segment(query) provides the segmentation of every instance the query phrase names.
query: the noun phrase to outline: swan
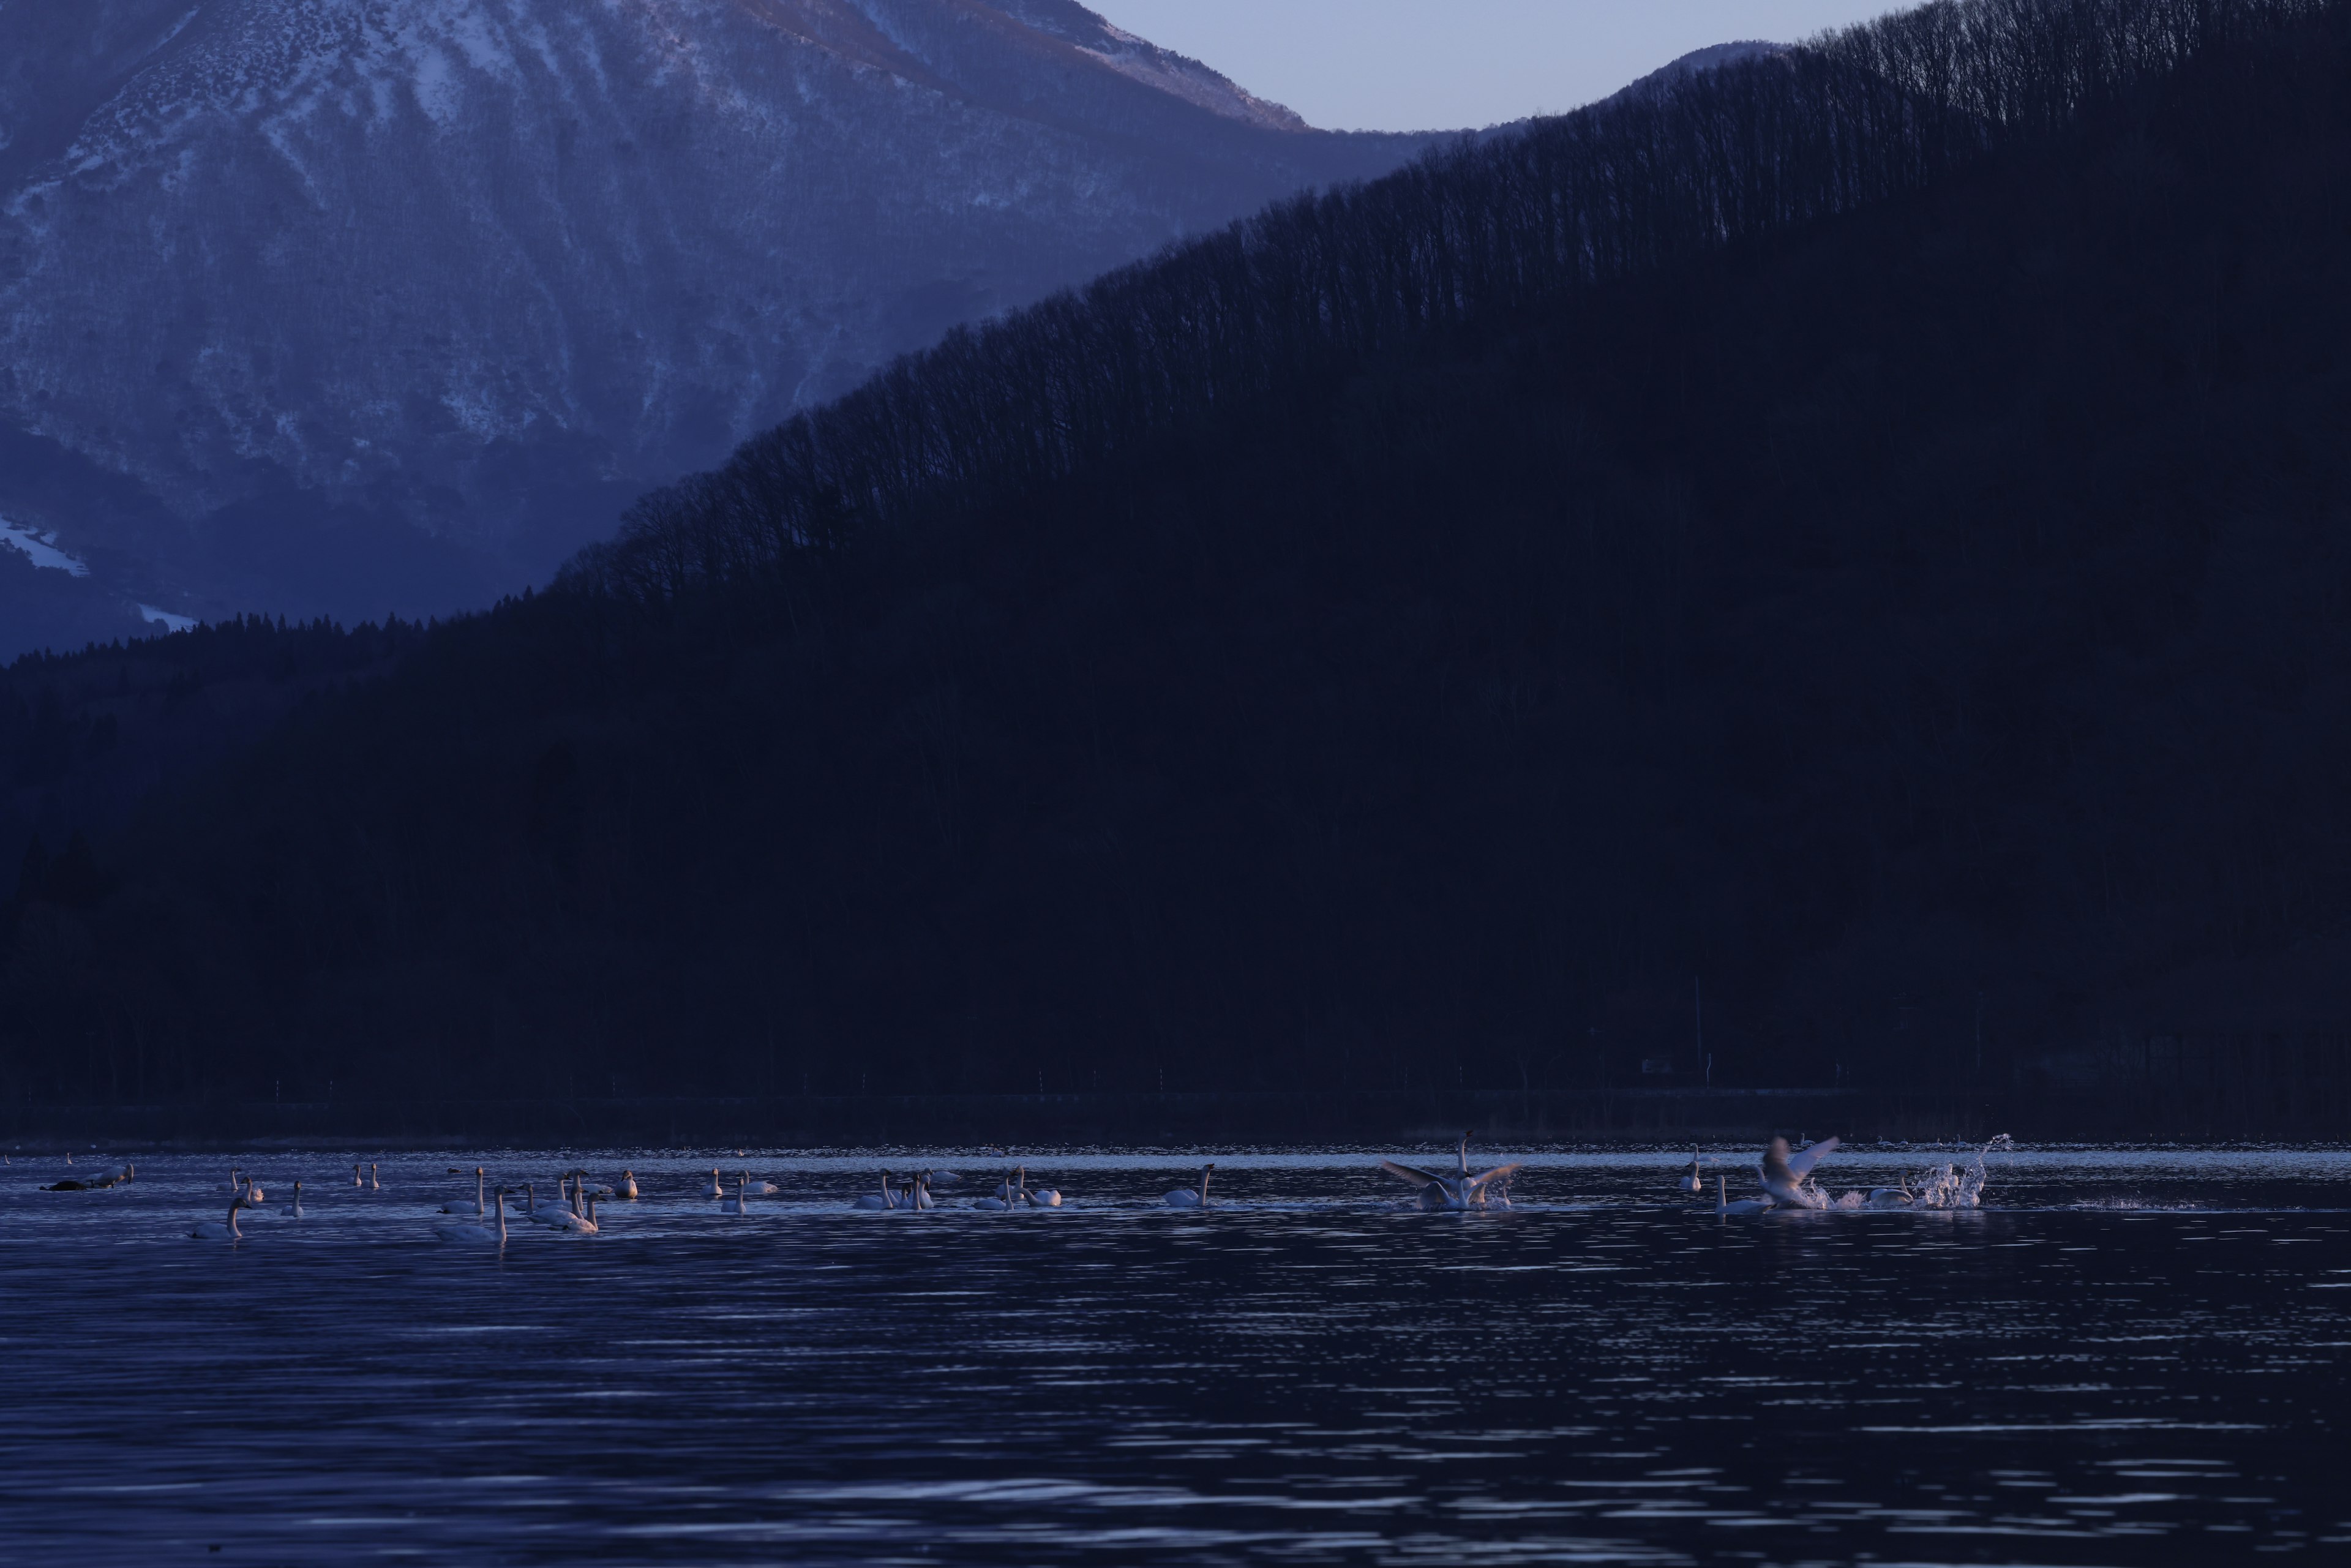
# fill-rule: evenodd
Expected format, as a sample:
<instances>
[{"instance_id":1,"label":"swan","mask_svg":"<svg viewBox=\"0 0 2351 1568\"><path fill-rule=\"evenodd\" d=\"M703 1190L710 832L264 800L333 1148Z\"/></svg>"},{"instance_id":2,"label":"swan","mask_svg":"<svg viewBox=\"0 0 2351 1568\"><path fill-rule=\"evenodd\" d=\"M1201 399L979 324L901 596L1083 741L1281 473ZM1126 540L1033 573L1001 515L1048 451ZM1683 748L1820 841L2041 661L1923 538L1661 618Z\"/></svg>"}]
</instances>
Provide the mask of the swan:
<instances>
[{"instance_id":1,"label":"swan","mask_svg":"<svg viewBox=\"0 0 2351 1568\"><path fill-rule=\"evenodd\" d=\"M780 1190L779 1186L765 1178L753 1182L745 1172L743 1180L752 1192L766 1195L775 1194Z\"/></svg>"},{"instance_id":2,"label":"swan","mask_svg":"<svg viewBox=\"0 0 2351 1568\"><path fill-rule=\"evenodd\" d=\"M1775 1207L1769 1198L1744 1198L1733 1204L1727 1197L1727 1177L1718 1176L1717 1216L1745 1215L1764 1212Z\"/></svg>"},{"instance_id":3,"label":"swan","mask_svg":"<svg viewBox=\"0 0 2351 1568\"><path fill-rule=\"evenodd\" d=\"M931 1177L927 1171L913 1176L908 1190L902 1197L901 1207L917 1211L933 1209L936 1207L927 1189Z\"/></svg>"},{"instance_id":4,"label":"swan","mask_svg":"<svg viewBox=\"0 0 2351 1568\"><path fill-rule=\"evenodd\" d=\"M1026 1197L1025 1166L1015 1168L997 1188L994 1195L1008 1203L1019 1201Z\"/></svg>"},{"instance_id":5,"label":"swan","mask_svg":"<svg viewBox=\"0 0 2351 1568\"><path fill-rule=\"evenodd\" d=\"M990 1212L1008 1212L1014 1205L1009 1194L1014 1191L1010 1172L1004 1181L1000 1183L994 1193L976 1199L971 1207L977 1209Z\"/></svg>"},{"instance_id":6,"label":"swan","mask_svg":"<svg viewBox=\"0 0 2351 1568\"><path fill-rule=\"evenodd\" d=\"M600 1228L595 1218L595 1196L591 1193L583 1199L575 1192L567 1197L567 1207L550 1209L536 1216L539 1223L561 1234L591 1235L599 1233Z\"/></svg>"},{"instance_id":7,"label":"swan","mask_svg":"<svg viewBox=\"0 0 2351 1568\"><path fill-rule=\"evenodd\" d=\"M1686 1193L1696 1194L1703 1193L1703 1181L1698 1151L1694 1148L1692 1165L1678 1184L1679 1190Z\"/></svg>"},{"instance_id":8,"label":"swan","mask_svg":"<svg viewBox=\"0 0 2351 1568\"><path fill-rule=\"evenodd\" d=\"M713 1168L710 1182L703 1196L711 1198L723 1198L726 1195L717 1166Z\"/></svg>"},{"instance_id":9,"label":"swan","mask_svg":"<svg viewBox=\"0 0 2351 1568\"><path fill-rule=\"evenodd\" d=\"M377 1166L373 1163L370 1163L368 1166L369 1178L368 1186L370 1190L380 1190L380 1185L377 1178Z\"/></svg>"},{"instance_id":10,"label":"swan","mask_svg":"<svg viewBox=\"0 0 2351 1568\"><path fill-rule=\"evenodd\" d=\"M1784 1137L1775 1137L1763 1154L1761 1165L1763 1189L1776 1201L1789 1207L1817 1208L1828 1207L1828 1199L1806 1180L1814 1165L1838 1148L1840 1140L1833 1136L1792 1155Z\"/></svg>"},{"instance_id":11,"label":"swan","mask_svg":"<svg viewBox=\"0 0 2351 1568\"><path fill-rule=\"evenodd\" d=\"M507 1241L507 1216L504 1200L509 1189L497 1189L495 1209L495 1227L486 1218L479 1222L457 1222L436 1225L434 1234L444 1242L490 1245L502 1249Z\"/></svg>"},{"instance_id":12,"label":"swan","mask_svg":"<svg viewBox=\"0 0 2351 1568\"><path fill-rule=\"evenodd\" d=\"M874 1211L891 1210L898 1207L898 1195L892 1187L893 1174L886 1169L882 1172L881 1190L879 1194L869 1193L859 1196L852 1206L861 1210Z\"/></svg>"},{"instance_id":13,"label":"swan","mask_svg":"<svg viewBox=\"0 0 2351 1568\"><path fill-rule=\"evenodd\" d=\"M1212 1162L1202 1168L1197 1189L1186 1188L1171 1190L1163 1196L1163 1203L1169 1207L1183 1209L1198 1208L1208 1206L1208 1187L1214 1166Z\"/></svg>"},{"instance_id":14,"label":"swan","mask_svg":"<svg viewBox=\"0 0 2351 1568\"><path fill-rule=\"evenodd\" d=\"M526 1197L525 1221L559 1230L570 1230L577 1217L569 1206L568 1197L565 1206L560 1207L553 1207L544 1211L537 1210L535 1197L535 1184L526 1183L523 1188Z\"/></svg>"},{"instance_id":15,"label":"swan","mask_svg":"<svg viewBox=\"0 0 2351 1568\"><path fill-rule=\"evenodd\" d=\"M1028 1194L1028 1201L1032 1207L1058 1207L1062 1206L1061 1196L1056 1188L1040 1188Z\"/></svg>"},{"instance_id":16,"label":"swan","mask_svg":"<svg viewBox=\"0 0 2351 1568\"><path fill-rule=\"evenodd\" d=\"M938 1171L926 1174L925 1179L949 1185L958 1184L964 1179L959 1174L950 1171Z\"/></svg>"},{"instance_id":17,"label":"swan","mask_svg":"<svg viewBox=\"0 0 2351 1568\"><path fill-rule=\"evenodd\" d=\"M246 1200L246 1207L257 1208L265 1202L266 1195L258 1178L248 1176L246 1179L245 1194Z\"/></svg>"},{"instance_id":18,"label":"swan","mask_svg":"<svg viewBox=\"0 0 2351 1568\"><path fill-rule=\"evenodd\" d=\"M633 1201L639 1198L639 1190L632 1171L624 1169L614 1196L622 1200Z\"/></svg>"},{"instance_id":19,"label":"swan","mask_svg":"<svg viewBox=\"0 0 2351 1568\"><path fill-rule=\"evenodd\" d=\"M355 1162L353 1169L353 1185L355 1188L364 1187L365 1184L363 1174L363 1167L360 1163Z\"/></svg>"},{"instance_id":20,"label":"swan","mask_svg":"<svg viewBox=\"0 0 2351 1568\"><path fill-rule=\"evenodd\" d=\"M228 1186L232 1193L243 1191L245 1185L244 1173L240 1167L233 1167Z\"/></svg>"},{"instance_id":21,"label":"swan","mask_svg":"<svg viewBox=\"0 0 2351 1568\"><path fill-rule=\"evenodd\" d=\"M737 1191L731 1197L722 1201L721 1209L723 1213L737 1215L747 1215L748 1211L746 1192L747 1179L738 1181Z\"/></svg>"},{"instance_id":22,"label":"swan","mask_svg":"<svg viewBox=\"0 0 2351 1568\"><path fill-rule=\"evenodd\" d=\"M210 1240L239 1240L243 1239L237 1224L237 1212L249 1206L245 1193L241 1191L231 1197L225 1222L203 1221L196 1224L188 1234L192 1239Z\"/></svg>"},{"instance_id":23,"label":"swan","mask_svg":"<svg viewBox=\"0 0 2351 1568\"><path fill-rule=\"evenodd\" d=\"M477 1182L476 1201L471 1213L478 1219L484 1218L486 1212L486 1176L484 1168L477 1166L475 1171ZM465 1212L455 1199L441 1207L439 1212L445 1215L460 1215Z\"/></svg>"},{"instance_id":24,"label":"swan","mask_svg":"<svg viewBox=\"0 0 2351 1568\"><path fill-rule=\"evenodd\" d=\"M1382 1159L1381 1169L1418 1187L1418 1205L1425 1212L1462 1211L1488 1207L1488 1185L1508 1178L1522 1167L1520 1163L1506 1164L1472 1176L1466 1157L1469 1134L1464 1132L1458 1153L1458 1173L1456 1177L1447 1178L1427 1170Z\"/></svg>"},{"instance_id":25,"label":"swan","mask_svg":"<svg viewBox=\"0 0 2351 1568\"><path fill-rule=\"evenodd\" d=\"M300 1218L305 1216L301 1202L302 1183L298 1178L294 1185L293 1201L281 1212L287 1217Z\"/></svg>"}]
</instances>

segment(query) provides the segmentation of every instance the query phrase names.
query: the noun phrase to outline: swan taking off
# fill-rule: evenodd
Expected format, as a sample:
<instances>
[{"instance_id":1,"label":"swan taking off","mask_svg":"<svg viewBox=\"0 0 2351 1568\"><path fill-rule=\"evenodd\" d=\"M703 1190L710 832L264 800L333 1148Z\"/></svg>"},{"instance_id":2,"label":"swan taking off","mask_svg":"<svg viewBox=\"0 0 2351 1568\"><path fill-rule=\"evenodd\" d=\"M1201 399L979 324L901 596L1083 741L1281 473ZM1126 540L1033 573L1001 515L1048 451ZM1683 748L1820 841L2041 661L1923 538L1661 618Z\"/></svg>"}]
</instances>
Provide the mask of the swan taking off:
<instances>
[{"instance_id":1,"label":"swan taking off","mask_svg":"<svg viewBox=\"0 0 2351 1568\"><path fill-rule=\"evenodd\" d=\"M1761 1164L1761 1181L1766 1193L1779 1204L1792 1207L1823 1208L1830 1206L1828 1197L1806 1180L1814 1166L1839 1147L1840 1140L1834 1135L1792 1155L1784 1137L1775 1137L1764 1152Z\"/></svg>"},{"instance_id":2,"label":"swan taking off","mask_svg":"<svg viewBox=\"0 0 2351 1568\"><path fill-rule=\"evenodd\" d=\"M1465 1132L1458 1149L1458 1176L1448 1178L1418 1167L1414 1167L1383 1158L1381 1169L1418 1187L1418 1206L1426 1212L1462 1211L1488 1207L1488 1185L1510 1176L1522 1167L1519 1163L1507 1164L1472 1176L1467 1160L1467 1146L1470 1135Z\"/></svg>"},{"instance_id":3,"label":"swan taking off","mask_svg":"<svg viewBox=\"0 0 2351 1568\"><path fill-rule=\"evenodd\" d=\"M1173 1190L1164 1194L1163 1202L1169 1207L1186 1209L1208 1207L1208 1189L1214 1165L1211 1163L1203 1166L1196 1190L1188 1188Z\"/></svg>"}]
</instances>

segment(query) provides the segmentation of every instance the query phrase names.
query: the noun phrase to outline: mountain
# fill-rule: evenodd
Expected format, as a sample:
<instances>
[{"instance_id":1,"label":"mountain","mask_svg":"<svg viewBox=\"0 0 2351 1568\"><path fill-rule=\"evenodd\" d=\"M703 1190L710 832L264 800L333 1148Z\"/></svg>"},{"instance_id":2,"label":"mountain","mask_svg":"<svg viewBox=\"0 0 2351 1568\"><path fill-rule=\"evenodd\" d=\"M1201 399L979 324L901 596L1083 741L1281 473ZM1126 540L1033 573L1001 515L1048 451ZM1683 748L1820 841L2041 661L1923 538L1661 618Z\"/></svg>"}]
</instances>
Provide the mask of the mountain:
<instances>
[{"instance_id":1,"label":"mountain","mask_svg":"<svg viewBox=\"0 0 2351 1568\"><path fill-rule=\"evenodd\" d=\"M2300 5L2116 0L2092 14L2009 0L1964 0L1465 145L1370 183L1298 200L971 331L749 440L721 466L652 495L543 591L423 632L246 624L12 669L0 687L0 758L24 867L0 938L0 1081L21 1103L317 1095L544 1096L551 1061L598 1097L707 1093L1609 1091L1652 1081L1884 1092L1931 1120L1997 1101L2075 1136L2061 1092L2108 1133L2182 1135L2332 1115L2351 1088L2351 982L2335 961L2351 924L2351 235L2337 195L2351 153L2351 4ZM73 812L191 726L234 729L269 702L290 713L110 832ZM1699 979L1711 1072L1681 1025Z\"/></svg>"},{"instance_id":2,"label":"mountain","mask_svg":"<svg viewBox=\"0 0 2351 1568\"><path fill-rule=\"evenodd\" d=\"M88 564L96 586L71 590L59 574L0 589L0 656L31 646L31 594L108 633L131 621L131 601L186 614L445 612L519 587L608 528L623 502L963 322L1020 305L1302 188L1386 171L1426 139L1320 133L1203 67L1113 28L1070 0L95 0L78 5L0 4L0 513Z\"/></svg>"}]
</instances>

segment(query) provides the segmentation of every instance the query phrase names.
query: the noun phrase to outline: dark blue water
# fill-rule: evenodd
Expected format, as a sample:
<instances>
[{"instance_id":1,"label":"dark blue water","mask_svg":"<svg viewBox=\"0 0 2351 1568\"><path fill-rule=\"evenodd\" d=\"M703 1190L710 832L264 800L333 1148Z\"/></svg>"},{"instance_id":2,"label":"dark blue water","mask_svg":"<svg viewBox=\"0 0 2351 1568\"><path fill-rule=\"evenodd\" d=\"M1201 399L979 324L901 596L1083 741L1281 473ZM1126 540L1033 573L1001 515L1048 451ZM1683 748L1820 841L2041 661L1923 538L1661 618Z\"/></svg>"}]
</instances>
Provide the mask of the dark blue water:
<instances>
[{"instance_id":1,"label":"dark blue water","mask_svg":"<svg viewBox=\"0 0 2351 1568\"><path fill-rule=\"evenodd\" d=\"M734 1153L381 1155L382 1190L352 1190L348 1153L255 1157L270 1201L235 1246L183 1234L226 1207L228 1160L152 1157L118 1191L48 1195L34 1186L95 1167L17 1153L0 1190L0 1562L35 1563L2191 1563L2351 1557L2351 1490L2341 1483L2351 1391L2351 1155L2323 1152L2025 1153L1993 1162L1983 1209L1952 1213L1796 1213L1721 1220L1673 1194L1670 1155L1536 1156L1508 1214L1422 1215L1377 1207L1402 1195L1362 1154L1219 1157L1211 1211L1176 1214L1155 1201L1197 1164L1179 1157L1031 1157L1071 1202L1061 1212L864 1214L844 1207L880 1164L1000 1170L963 1155L831 1159ZM503 1252L436 1241L431 1208L473 1188L450 1165L548 1186L573 1161L609 1179L632 1166L650 1196L605 1208L595 1238L517 1227ZM778 1183L740 1218L697 1196L714 1161ZM1893 1152L1829 1161L1829 1186L1874 1185L1928 1157ZM277 1214L302 1176L306 1218Z\"/></svg>"}]
</instances>

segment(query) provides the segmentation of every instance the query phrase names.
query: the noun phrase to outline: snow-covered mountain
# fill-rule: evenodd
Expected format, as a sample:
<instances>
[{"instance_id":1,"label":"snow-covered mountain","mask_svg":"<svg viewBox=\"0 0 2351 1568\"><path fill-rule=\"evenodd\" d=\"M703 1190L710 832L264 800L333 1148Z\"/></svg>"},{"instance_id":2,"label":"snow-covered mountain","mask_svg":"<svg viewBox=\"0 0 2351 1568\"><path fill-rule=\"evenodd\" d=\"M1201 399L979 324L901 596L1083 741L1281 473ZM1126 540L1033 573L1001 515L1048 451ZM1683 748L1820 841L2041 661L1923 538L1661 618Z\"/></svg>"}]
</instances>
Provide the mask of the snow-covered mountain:
<instances>
[{"instance_id":1,"label":"snow-covered mountain","mask_svg":"<svg viewBox=\"0 0 2351 1568\"><path fill-rule=\"evenodd\" d=\"M609 526L625 500L961 321L1032 299L1305 185L1378 172L1412 155L1420 139L1321 133L1207 68L1120 31L1068 0L0 0L0 514L57 539L113 597L198 614L246 608L351 615L448 609L517 586ZM0 572L0 622L24 577ZM0 657L23 645L0 623Z\"/></svg>"}]
</instances>

